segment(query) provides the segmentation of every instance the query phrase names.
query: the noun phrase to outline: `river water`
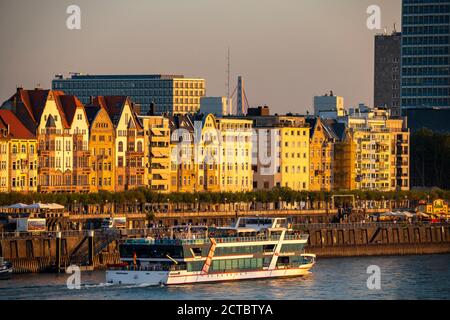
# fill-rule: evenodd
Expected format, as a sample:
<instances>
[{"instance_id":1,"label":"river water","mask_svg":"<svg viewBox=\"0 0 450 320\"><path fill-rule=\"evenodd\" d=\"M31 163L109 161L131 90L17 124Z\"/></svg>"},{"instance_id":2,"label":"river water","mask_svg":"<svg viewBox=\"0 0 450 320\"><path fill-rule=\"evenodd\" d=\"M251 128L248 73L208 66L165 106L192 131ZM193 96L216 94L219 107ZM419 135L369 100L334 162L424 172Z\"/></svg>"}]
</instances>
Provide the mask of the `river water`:
<instances>
[{"instance_id":1,"label":"river water","mask_svg":"<svg viewBox=\"0 0 450 320\"><path fill-rule=\"evenodd\" d=\"M450 300L450 255L430 255L426 256L380 257L320 259L309 275L302 278L278 279L211 284L187 285L171 287L126 286L106 285L104 272L98 271L81 273L81 289L68 289L66 283L69 275L41 274L14 275L12 280L0 280L0 300L11 299L129 299L212 300L220 299L243 300L273 300L324 299L328 300L343 299L367 299L372 300L391 299L433 299ZM368 290L367 281L370 276L367 272L367 267L377 265L381 273L381 290Z\"/></svg>"}]
</instances>

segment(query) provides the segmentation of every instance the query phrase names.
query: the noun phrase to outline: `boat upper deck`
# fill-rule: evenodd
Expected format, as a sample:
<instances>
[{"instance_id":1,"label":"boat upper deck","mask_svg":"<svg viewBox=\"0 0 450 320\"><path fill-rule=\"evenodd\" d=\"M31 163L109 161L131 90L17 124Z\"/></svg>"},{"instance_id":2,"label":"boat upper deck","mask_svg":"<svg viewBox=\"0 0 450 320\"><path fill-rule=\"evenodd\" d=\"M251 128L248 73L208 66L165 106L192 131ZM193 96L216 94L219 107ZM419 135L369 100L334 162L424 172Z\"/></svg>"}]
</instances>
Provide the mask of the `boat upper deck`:
<instances>
[{"instance_id":1,"label":"boat upper deck","mask_svg":"<svg viewBox=\"0 0 450 320\"><path fill-rule=\"evenodd\" d=\"M203 245L211 243L211 241L209 237L195 238L189 237L191 238L171 239L130 239L125 241L125 244L150 245ZM223 237L219 238L211 237L215 242L219 244L223 243L264 242L274 242L280 240L280 235L273 235L269 236L240 237ZM291 235L285 235L283 240L288 241L304 241L308 240L309 234L293 234Z\"/></svg>"}]
</instances>

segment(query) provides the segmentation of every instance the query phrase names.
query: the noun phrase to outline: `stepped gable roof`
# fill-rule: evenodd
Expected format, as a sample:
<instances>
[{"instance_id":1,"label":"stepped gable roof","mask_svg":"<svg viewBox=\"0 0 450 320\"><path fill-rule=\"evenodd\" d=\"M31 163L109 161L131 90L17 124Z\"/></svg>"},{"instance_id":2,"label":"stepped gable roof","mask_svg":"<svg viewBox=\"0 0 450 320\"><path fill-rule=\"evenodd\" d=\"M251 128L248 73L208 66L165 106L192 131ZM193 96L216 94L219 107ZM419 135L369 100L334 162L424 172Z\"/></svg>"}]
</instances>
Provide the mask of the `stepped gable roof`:
<instances>
[{"instance_id":1,"label":"stepped gable roof","mask_svg":"<svg viewBox=\"0 0 450 320\"><path fill-rule=\"evenodd\" d=\"M11 138L22 139L34 139L36 138L34 134L28 130L25 126L19 119L11 110L0 110L0 116L1 122L9 128L9 135Z\"/></svg>"}]
</instances>

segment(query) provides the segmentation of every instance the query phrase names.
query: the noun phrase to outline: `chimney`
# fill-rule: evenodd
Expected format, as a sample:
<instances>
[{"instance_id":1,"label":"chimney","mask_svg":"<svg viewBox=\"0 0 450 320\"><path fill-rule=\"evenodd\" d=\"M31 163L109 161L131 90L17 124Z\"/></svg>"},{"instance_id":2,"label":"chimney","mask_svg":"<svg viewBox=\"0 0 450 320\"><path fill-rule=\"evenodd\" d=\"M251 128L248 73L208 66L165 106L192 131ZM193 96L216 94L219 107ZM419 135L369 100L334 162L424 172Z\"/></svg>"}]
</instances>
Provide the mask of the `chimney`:
<instances>
[{"instance_id":1,"label":"chimney","mask_svg":"<svg viewBox=\"0 0 450 320\"><path fill-rule=\"evenodd\" d=\"M152 101L150 105L149 114L150 116L154 116L155 114L155 103Z\"/></svg>"}]
</instances>

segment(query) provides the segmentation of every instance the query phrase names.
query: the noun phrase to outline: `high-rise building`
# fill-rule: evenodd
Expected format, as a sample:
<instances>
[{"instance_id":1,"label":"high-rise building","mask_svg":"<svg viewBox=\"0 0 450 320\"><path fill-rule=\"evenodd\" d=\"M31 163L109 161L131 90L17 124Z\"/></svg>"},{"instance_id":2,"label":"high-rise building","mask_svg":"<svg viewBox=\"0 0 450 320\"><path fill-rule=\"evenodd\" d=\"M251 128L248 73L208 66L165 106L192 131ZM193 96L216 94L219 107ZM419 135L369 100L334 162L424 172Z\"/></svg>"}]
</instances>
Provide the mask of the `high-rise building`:
<instances>
[{"instance_id":1,"label":"high-rise building","mask_svg":"<svg viewBox=\"0 0 450 320\"><path fill-rule=\"evenodd\" d=\"M394 31L391 35L383 34L375 36L374 78L374 107L388 107L391 111L392 116L401 116L400 105L400 68L401 46L401 33L400 33Z\"/></svg>"},{"instance_id":2,"label":"high-rise building","mask_svg":"<svg viewBox=\"0 0 450 320\"><path fill-rule=\"evenodd\" d=\"M450 108L450 0L402 0L402 36L401 105L402 109L419 108Z\"/></svg>"},{"instance_id":3,"label":"high-rise building","mask_svg":"<svg viewBox=\"0 0 450 320\"><path fill-rule=\"evenodd\" d=\"M60 90L66 93L76 95L84 104L88 104L93 96L129 96L133 102L140 105L140 114L145 115L149 114L151 102L155 104L156 108L155 112L160 114L163 113L178 114L195 113L200 109L200 98L205 95L205 80L201 79L185 78L181 75L90 75L72 74L70 78L65 79L59 74L52 82L52 87L56 90Z\"/></svg>"}]
</instances>

